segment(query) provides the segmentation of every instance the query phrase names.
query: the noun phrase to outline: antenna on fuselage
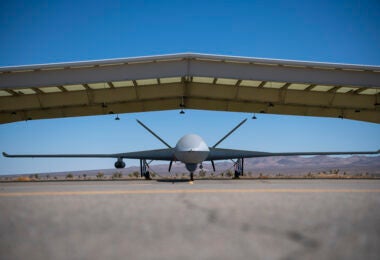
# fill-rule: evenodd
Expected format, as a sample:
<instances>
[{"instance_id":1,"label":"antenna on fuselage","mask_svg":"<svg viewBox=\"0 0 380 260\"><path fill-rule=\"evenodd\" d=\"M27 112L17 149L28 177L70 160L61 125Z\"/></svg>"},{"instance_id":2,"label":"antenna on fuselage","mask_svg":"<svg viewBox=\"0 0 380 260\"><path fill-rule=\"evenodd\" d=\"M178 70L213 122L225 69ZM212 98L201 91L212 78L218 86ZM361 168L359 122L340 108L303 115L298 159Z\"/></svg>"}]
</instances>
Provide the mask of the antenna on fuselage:
<instances>
[{"instance_id":1,"label":"antenna on fuselage","mask_svg":"<svg viewBox=\"0 0 380 260\"><path fill-rule=\"evenodd\" d=\"M149 128L147 126L137 119L136 120L137 122L148 131L159 140L169 148L173 148L171 146L160 137Z\"/></svg>"},{"instance_id":2,"label":"antenna on fuselage","mask_svg":"<svg viewBox=\"0 0 380 260\"><path fill-rule=\"evenodd\" d=\"M212 147L212 148L216 148L216 146L217 146L223 141L230 135L235 131L243 124L248 120L246 119L245 119L241 122L234 128L229 132L222 138L213 146Z\"/></svg>"}]
</instances>

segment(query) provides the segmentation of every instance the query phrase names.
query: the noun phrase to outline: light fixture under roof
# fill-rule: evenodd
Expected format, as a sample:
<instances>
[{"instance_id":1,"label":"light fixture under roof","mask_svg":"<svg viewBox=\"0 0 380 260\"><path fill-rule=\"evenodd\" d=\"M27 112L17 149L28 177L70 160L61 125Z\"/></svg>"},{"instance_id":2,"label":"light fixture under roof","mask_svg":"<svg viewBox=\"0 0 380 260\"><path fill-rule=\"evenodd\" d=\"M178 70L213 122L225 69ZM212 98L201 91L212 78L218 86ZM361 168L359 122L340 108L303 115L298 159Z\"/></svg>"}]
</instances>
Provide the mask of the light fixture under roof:
<instances>
[{"instance_id":1,"label":"light fixture under roof","mask_svg":"<svg viewBox=\"0 0 380 260\"><path fill-rule=\"evenodd\" d=\"M185 114L184 107L185 109L184 99L183 95L181 101L181 102L179 106L180 106L181 109L180 114Z\"/></svg>"}]
</instances>

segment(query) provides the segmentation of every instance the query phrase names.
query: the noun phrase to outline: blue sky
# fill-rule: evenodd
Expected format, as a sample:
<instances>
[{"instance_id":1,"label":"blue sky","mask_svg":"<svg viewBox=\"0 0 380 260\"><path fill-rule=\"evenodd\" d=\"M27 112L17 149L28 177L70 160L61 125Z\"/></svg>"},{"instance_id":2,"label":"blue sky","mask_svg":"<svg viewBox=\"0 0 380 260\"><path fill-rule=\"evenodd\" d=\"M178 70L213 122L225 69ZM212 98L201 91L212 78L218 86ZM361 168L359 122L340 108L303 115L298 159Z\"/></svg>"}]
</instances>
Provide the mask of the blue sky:
<instances>
[{"instance_id":1,"label":"blue sky","mask_svg":"<svg viewBox=\"0 0 380 260\"><path fill-rule=\"evenodd\" d=\"M193 52L254 57L376 65L380 65L380 18L380 1L372 1L65 1L16 1L0 2L0 66L35 64L167 54L183 52ZM0 146L2 151L17 153L109 153L159 148L163 146L136 123L134 118L139 118L173 145L182 135L192 132L200 134L211 146L236 124L250 114L190 110L183 117L176 111L169 111L127 114L121 115L122 120L116 122L112 116L101 116L31 121L0 125ZM291 116L259 115L259 120L250 120L220 146L224 147L270 151L293 151L376 150L380 148L380 125L376 124L340 119ZM43 159L10 159L0 158L0 174L108 168L113 167L113 161L106 159L95 160ZM136 161L127 161L127 165L135 165Z\"/></svg>"}]
</instances>

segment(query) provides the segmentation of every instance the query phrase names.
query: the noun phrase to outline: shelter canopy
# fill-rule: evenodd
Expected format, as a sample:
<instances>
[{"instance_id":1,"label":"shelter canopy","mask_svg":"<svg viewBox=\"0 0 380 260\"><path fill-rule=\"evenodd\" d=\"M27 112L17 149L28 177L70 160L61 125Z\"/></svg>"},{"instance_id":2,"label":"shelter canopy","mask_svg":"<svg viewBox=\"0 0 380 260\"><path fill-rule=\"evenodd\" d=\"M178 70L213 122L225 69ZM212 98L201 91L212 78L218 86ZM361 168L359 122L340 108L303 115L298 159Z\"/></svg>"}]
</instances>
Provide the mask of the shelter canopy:
<instances>
[{"instance_id":1,"label":"shelter canopy","mask_svg":"<svg viewBox=\"0 0 380 260\"><path fill-rule=\"evenodd\" d=\"M380 66L353 65L251 58L185 53L181 54L106 60L24 66L0 68L0 123L8 123L24 120L137 112L186 108L195 109L245 112L345 118L376 123L380 123Z\"/></svg>"}]
</instances>

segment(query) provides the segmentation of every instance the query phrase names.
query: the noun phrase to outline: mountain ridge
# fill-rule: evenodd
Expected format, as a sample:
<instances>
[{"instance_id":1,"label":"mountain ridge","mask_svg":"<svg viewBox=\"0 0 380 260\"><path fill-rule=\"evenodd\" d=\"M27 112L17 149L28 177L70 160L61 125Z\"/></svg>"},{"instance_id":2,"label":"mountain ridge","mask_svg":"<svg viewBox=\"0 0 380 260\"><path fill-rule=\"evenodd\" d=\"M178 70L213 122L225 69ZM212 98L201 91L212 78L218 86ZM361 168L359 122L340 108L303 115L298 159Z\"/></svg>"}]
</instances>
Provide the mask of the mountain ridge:
<instances>
[{"instance_id":1,"label":"mountain ridge","mask_svg":"<svg viewBox=\"0 0 380 260\"><path fill-rule=\"evenodd\" d=\"M344 157L338 157L319 155L321 156L289 156L267 157L249 158L244 160L244 172L253 176L257 176L261 174L272 175L282 174L298 176L310 173L328 172L338 170L343 173L354 175L359 174L367 174L380 175L380 156L359 156L359 155ZM106 175L111 175L116 172L121 173L125 176L140 170L138 166L131 166L123 169L103 169L93 170L71 171L36 173L28 173L33 174L56 176L64 176L69 173L77 176L82 175L93 176L100 172ZM168 173L169 163L163 163L151 165L150 170L155 173L168 176L178 174L188 173L183 163L177 162L172 165L171 173ZM221 161L215 163L216 169L215 175L229 171L234 171L233 161ZM213 173L212 167L210 163L206 162L203 165L203 170L208 174ZM29 175L27 174L14 174L10 175L3 175L1 177L21 175ZM199 173L200 169L196 170L195 174Z\"/></svg>"}]
</instances>

